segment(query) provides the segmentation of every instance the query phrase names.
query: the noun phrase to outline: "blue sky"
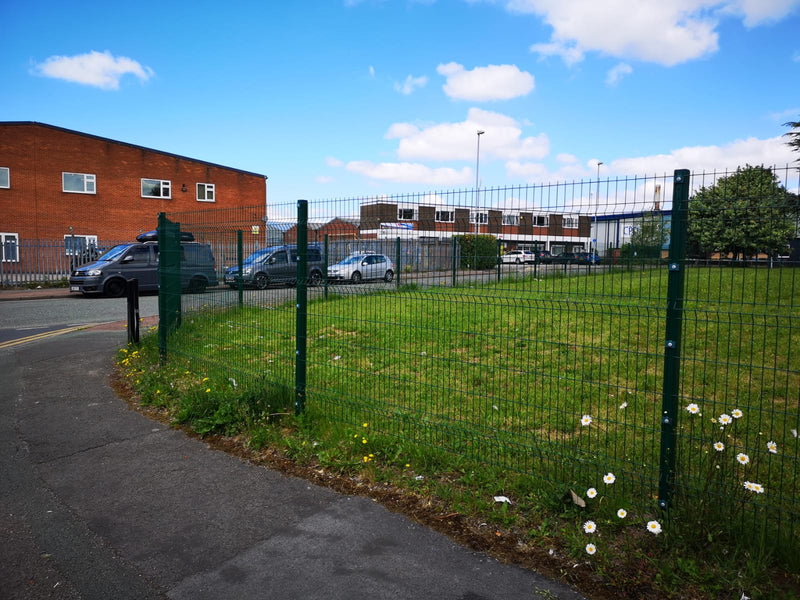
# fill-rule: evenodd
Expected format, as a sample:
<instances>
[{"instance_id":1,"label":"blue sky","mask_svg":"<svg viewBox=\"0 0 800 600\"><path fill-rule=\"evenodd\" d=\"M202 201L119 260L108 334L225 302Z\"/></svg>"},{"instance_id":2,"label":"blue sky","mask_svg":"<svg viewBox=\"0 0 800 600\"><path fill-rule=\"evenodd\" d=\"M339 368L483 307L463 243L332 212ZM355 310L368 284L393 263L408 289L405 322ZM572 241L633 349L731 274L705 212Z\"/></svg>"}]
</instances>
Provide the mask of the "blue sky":
<instances>
[{"instance_id":1,"label":"blue sky","mask_svg":"<svg viewBox=\"0 0 800 600\"><path fill-rule=\"evenodd\" d=\"M60 2L2 2L0 120L41 122L269 175L269 202L473 188L476 181L477 130L485 131L480 140L481 187L595 179L599 160L601 177L671 173L673 169L733 169L746 163L784 165L798 159L785 144L783 123L800 119L800 0L340 0L305 2Z\"/></svg>"}]
</instances>

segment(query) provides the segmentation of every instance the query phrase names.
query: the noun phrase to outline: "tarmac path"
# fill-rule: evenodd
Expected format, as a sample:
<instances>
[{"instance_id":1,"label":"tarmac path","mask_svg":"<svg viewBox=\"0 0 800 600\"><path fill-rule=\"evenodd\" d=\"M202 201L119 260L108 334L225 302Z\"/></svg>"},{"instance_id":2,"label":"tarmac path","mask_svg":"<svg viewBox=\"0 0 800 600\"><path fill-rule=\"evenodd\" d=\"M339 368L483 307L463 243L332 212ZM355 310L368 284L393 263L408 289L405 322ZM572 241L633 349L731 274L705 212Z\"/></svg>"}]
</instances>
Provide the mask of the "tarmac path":
<instances>
[{"instance_id":1,"label":"tarmac path","mask_svg":"<svg viewBox=\"0 0 800 600\"><path fill-rule=\"evenodd\" d=\"M239 460L131 410L109 387L113 352L126 341L122 327L115 331L92 329L75 331L0 350L0 566L0 596L4 599L152 599L292 598L449 599L456 600L556 598L574 600L582 596L531 571L499 563L488 556L465 549L445 537L388 510L367 498L349 496Z\"/></svg>"}]
</instances>

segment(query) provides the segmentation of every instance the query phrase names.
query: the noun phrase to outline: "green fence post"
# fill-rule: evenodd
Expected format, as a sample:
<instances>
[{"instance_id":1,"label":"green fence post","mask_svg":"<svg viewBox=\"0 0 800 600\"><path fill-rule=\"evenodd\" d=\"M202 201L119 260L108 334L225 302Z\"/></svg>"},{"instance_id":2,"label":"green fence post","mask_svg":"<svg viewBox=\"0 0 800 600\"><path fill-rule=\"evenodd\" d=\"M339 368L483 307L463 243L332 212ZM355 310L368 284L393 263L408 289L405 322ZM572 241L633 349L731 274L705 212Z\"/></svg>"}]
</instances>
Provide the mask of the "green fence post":
<instances>
[{"instance_id":1,"label":"green fence post","mask_svg":"<svg viewBox=\"0 0 800 600\"><path fill-rule=\"evenodd\" d=\"M450 239L452 239L452 285L454 288L457 284L457 258L456 254L457 244L456 237L454 236Z\"/></svg>"},{"instance_id":2,"label":"green fence post","mask_svg":"<svg viewBox=\"0 0 800 600\"><path fill-rule=\"evenodd\" d=\"M675 170L674 177L672 219L668 269L668 282L666 316L663 389L662 398L660 461L659 474L659 507L663 509L669 508L675 475L678 405L680 389L680 358L684 292L688 205L690 178L689 170Z\"/></svg>"},{"instance_id":3,"label":"green fence post","mask_svg":"<svg viewBox=\"0 0 800 600\"><path fill-rule=\"evenodd\" d=\"M237 255L238 275L237 279L238 301L238 305L241 307L243 303L243 235L242 230L237 230Z\"/></svg>"},{"instance_id":4,"label":"green fence post","mask_svg":"<svg viewBox=\"0 0 800 600\"><path fill-rule=\"evenodd\" d=\"M496 241L496 249L497 271L497 281L499 282L501 279L501 242L499 238Z\"/></svg>"},{"instance_id":5,"label":"green fence post","mask_svg":"<svg viewBox=\"0 0 800 600\"><path fill-rule=\"evenodd\" d=\"M329 234L326 233L324 237L324 256L325 268L323 273L324 281L324 299L328 299L329 284L328 279L329 252Z\"/></svg>"},{"instance_id":6,"label":"green fence post","mask_svg":"<svg viewBox=\"0 0 800 600\"><path fill-rule=\"evenodd\" d=\"M159 291L158 302L159 314L158 337L160 358L162 362L166 360L167 352L167 337L181 324L181 301L180 224L167 220L166 213L158 213L158 244L159 256L158 275Z\"/></svg>"},{"instance_id":7,"label":"green fence post","mask_svg":"<svg viewBox=\"0 0 800 600\"><path fill-rule=\"evenodd\" d=\"M296 362L295 385L295 415L301 415L305 409L306 392L307 356L307 279L308 271L307 266L308 226L308 201L298 199L297 212L298 221L297 226L297 268L296 273L297 289L296 322Z\"/></svg>"},{"instance_id":8,"label":"green fence post","mask_svg":"<svg viewBox=\"0 0 800 600\"><path fill-rule=\"evenodd\" d=\"M395 268L396 272L395 274L396 278L396 287L400 286L401 260L401 238L398 236L396 239L396 264Z\"/></svg>"}]
</instances>

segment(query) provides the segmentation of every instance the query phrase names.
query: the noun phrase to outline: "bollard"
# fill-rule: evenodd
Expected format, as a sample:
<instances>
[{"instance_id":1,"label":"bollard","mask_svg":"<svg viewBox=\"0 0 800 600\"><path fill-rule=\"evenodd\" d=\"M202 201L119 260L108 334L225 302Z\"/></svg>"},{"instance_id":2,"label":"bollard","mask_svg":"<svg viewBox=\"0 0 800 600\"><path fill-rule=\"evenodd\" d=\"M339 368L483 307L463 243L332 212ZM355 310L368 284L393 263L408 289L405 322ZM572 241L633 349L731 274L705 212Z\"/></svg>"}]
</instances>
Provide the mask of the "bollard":
<instances>
[{"instance_id":1,"label":"bollard","mask_svg":"<svg viewBox=\"0 0 800 600\"><path fill-rule=\"evenodd\" d=\"M139 345L140 337L139 292L138 279L127 279L127 321L128 343Z\"/></svg>"}]
</instances>

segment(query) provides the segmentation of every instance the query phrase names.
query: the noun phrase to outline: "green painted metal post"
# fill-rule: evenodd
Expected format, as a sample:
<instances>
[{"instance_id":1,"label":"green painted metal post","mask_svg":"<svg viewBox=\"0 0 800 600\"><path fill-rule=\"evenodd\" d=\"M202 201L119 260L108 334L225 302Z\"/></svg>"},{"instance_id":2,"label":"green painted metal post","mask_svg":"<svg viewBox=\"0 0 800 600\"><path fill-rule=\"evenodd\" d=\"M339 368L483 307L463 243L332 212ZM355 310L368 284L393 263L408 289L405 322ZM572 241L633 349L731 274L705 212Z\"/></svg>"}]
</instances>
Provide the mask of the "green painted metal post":
<instances>
[{"instance_id":1,"label":"green painted metal post","mask_svg":"<svg viewBox=\"0 0 800 600\"><path fill-rule=\"evenodd\" d=\"M685 263L687 232L687 223L690 174L688 170L675 170L674 175L673 207L668 269L668 280L665 339L663 389L662 398L660 462L659 471L659 508L669 509L675 474L678 408L678 400L680 391L681 341L685 276Z\"/></svg>"},{"instance_id":2,"label":"green painted metal post","mask_svg":"<svg viewBox=\"0 0 800 600\"><path fill-rule=\"evenodd\" d=\"M401 238L398 236L396 239L396 246L395 250L396 258L395 272L396 282L396 287L400 287L401 271Z\"/></svg>"},{"instance_id":3,"label":"green painted metal post","mask_svg":"<svg viewBox=\"0 0 800 600\"><path fill-rule=\"evenodd\" d=\"M324 281L324 299L328 299L329 284L328 279L329 252L329 234L326 233L324 237L324 256L325 268L323 273Z\"/></svg>"},{"instance_id":4,"label":"green painted metal post","mask_svg":"<svg viewBox=\"0 0 800 600\"><path fill-rule=\"evenodd\" d=\"M499 238L496 241L496 249L497 271L497 281L499 282L501 279L501 267L502 263L501 258L501 242Z\"/></svg>"},{"instance_id":5,"label":"green painted metal post","mask_svg":"<svg viewBox=\"0 0 800 600\"><path fill-rule=\"evenodd\" d=\"M452 238L452 285L454 288L457 284L457 257L456 253L457 249L457 243L454 235Z\"/></svg>"},{"instance_id":6,"label":"green painted metal post","mask_svg":"<svg viewBox=\"0 0 800 600\"><path fill-rule=\"evenodd\" d=\"M244 288L243 279L243 234L242 230L237 230L237 255L238 275L237 279L238 301L239 307L243 306L243 286Z\"/></svg>"},{"instance_id":7,"label":"green painted metal post","mask_svg":"<svg viewBox=\"0 0 800 600\"><path fill-rule=\"evenodd\" d=\"M159 314L158 336L160 360L164 362L167 356L167 337L181 325L181 303L180 224L171 222L162 211L158 216L158 243L159 257L158 272L159 294L158 300Z\"/></svg>"},{"instance_id":8,"label":"green painted metal post","mask_svg":"<svg viewBox=\"0 0 800 600\"><path fill-rule=\"evenodd\" d=\"M304 200L298 200L297 211L298 220L297 229L297 268L296 273L297 289L296 322L296 362L295 385L295 415L301 415L305 409L306 394L307 354L307 280L308 276L307 257L308 235L308 202Z\"/></svg>"}]
</instances>

